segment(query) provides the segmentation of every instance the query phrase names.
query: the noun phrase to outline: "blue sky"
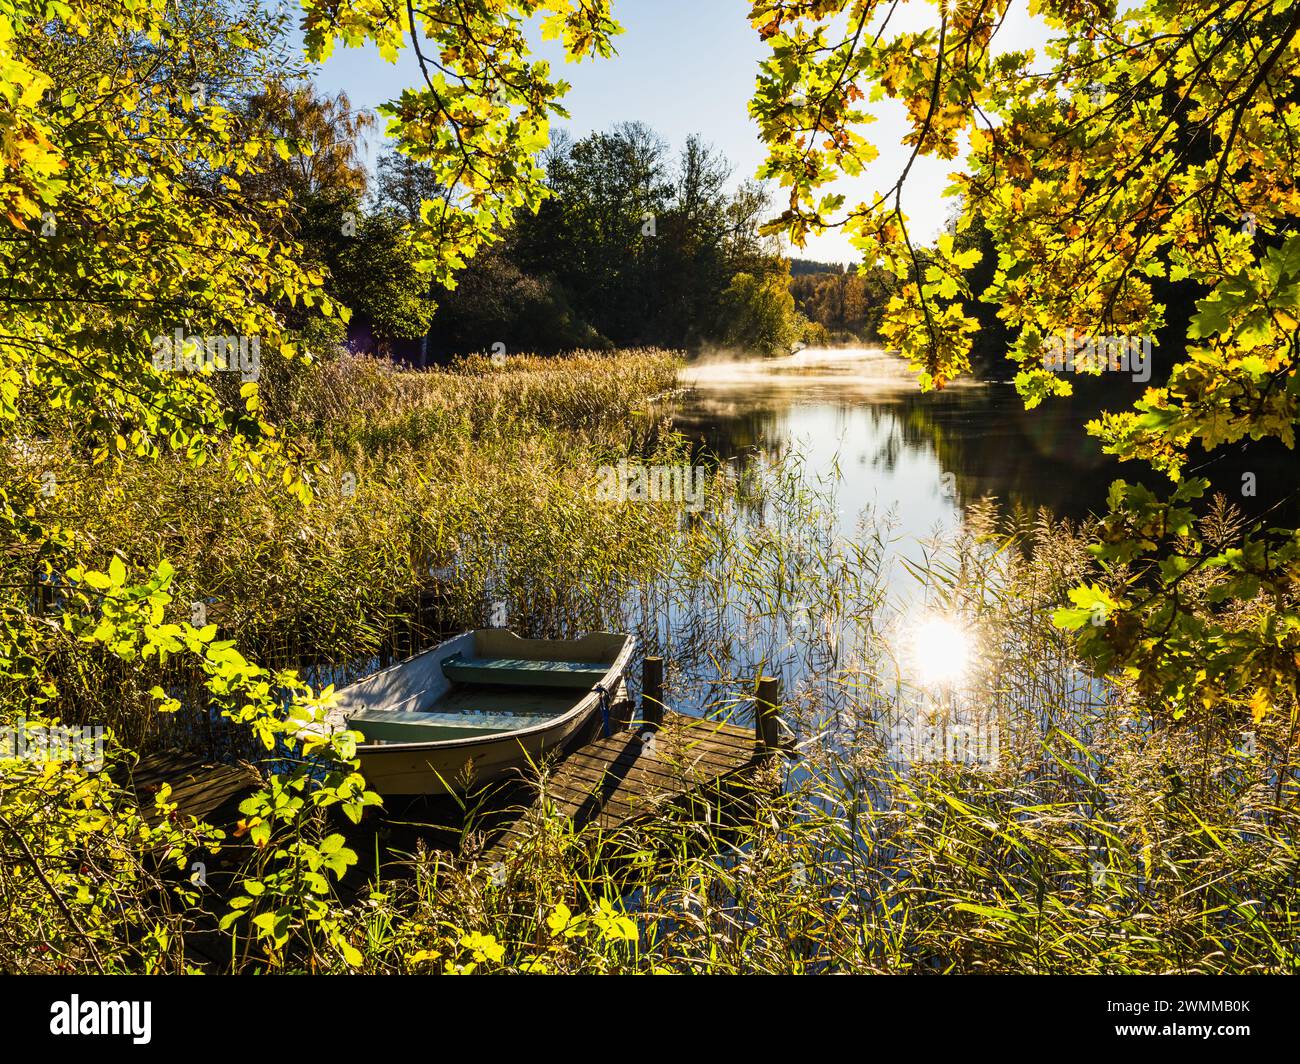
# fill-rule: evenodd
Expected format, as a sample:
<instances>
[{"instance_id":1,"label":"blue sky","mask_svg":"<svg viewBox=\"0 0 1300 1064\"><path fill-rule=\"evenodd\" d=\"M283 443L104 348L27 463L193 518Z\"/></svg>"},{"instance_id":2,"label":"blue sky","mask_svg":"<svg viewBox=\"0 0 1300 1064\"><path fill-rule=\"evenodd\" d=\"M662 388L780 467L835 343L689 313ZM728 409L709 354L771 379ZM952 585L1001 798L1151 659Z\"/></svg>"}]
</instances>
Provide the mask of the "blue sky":
<instances>
[{"instance_id":1,"label":"blue sky","mask_svg":"<svg viewBox=\"0 0 1300 1064\"><path fill-rule=\"evenodd\" d=\"M552 61L553 69L573 86L564 101L572 119L562 123L576 138L624 120L643 120L677 149L688 135L698 133L727 157L733 166L733 183L754 176L764 157L757 129L746 113L759 62L766 50L746 18L750 5L746 0L614 0L614 15L626 31L614 41L619 54L610 60L565 64L558 44L537 42L536 53ZM383 62L373 48L349 49L340 46L319 71L317 82L328 91L346 90L354 107L374 108L417 82L418 74L411 55L399 55L396 65ZM932 240L951 211L952 201L940 198L954 164L922 159L912 169L903 203L917 238ZM898 142L903 129L899 110L884 104L877 121L866 128L865 135L880 148L880 157L864 177L835 186L854 203L892 184L907 154ZM855 251L836 233L828 233L794 254L831 261L857 262ZM1010 18L999 39L1003 47L1025 47L1042 37L1022 10ZM932 6L916 4L893 18L891 30L933 16ZM382 140L381 130L367 147L372 162Z\"/></svg>"}]
</instances>

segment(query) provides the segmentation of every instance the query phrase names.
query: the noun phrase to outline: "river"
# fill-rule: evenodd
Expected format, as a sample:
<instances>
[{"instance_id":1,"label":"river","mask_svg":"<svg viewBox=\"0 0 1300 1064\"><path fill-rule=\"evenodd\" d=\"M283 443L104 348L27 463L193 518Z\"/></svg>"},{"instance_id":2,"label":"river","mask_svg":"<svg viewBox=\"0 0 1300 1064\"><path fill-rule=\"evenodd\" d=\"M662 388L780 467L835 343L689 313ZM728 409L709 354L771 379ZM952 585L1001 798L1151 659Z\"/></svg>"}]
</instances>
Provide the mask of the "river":
<instances>
[{"instance_id":1,"label":"river","mask_svg":"<svg viewBox=\"0 0 1300 1064\"><path fill-rule=\"evenodd\" d=\"M672 426L701 448L736 467L755 462L765 467L795 455L797 473L811 490L832 499L831 527L803 552L805 563L816 570L823 554L832 556L872 539L880 558L877 585L884 599L860 591L856 603L839 602L833 619L893 616L900 640L925 620L937 597L920 570L931 570L935 545L958 530L973 501L992 497L1003 512L1047 510L1056 517L1080 518L1104 512L1108 485L1121 476L1167 493L1170 482L1136 462L1120 464L1085 429L1100 408L1124 409L1146 385L1126 381L1079 381L1078 396L1027 411L1011 382L957 381L941 392L921 393L905 362L878 349L808 349L781 359L702 359L689 364L672 405ZM797 614L801 597L828 598L820 573L804 580L784 558L770 563L754 551L749 563L770 566L762 575L735 581L723 624L734 638L690 663L702 627L692 608L672 610L671 623L658 625L661 652L683 658L683 708L711 713L709 688L724 675L743 677L760 668L781 674L790 686L825 679L889 637L876 622L852 641L837 628L821 661L800 652L800 639L791 639L791 609ZM1226 454L1203 468L1213 486L1248 513L1257 513L1295 488L1294 458L1287 452L1262 455L1257 449L1248 463L1240 454ZM951 656L954 635L941 631L929 658ZM1258 495L1242 497L1243 469L1258 481ZM1010 663L1000 645L998 673L1034 664ZM689 695L687 677L698 669L703 679ZM1079 677L1084 695L1095 696L1093 685ZM730 577L720 572L712 586L725 585ZM759 522L774 520L770 506Z\"/></svg>"},{"instance_id":2,"label":"river","mask_svg":"<svg viewBox=\"0 0 1300 1064\"><path fill-rule=\"evenodd\" d=\"M1099 399L1094 393L1066 400L1051 400L1028 412L1012 383L959 380L940 392L921 393L905 362L877 348L807 349L783 359L699 360L688 367L681 380L688 390L676 404L674 427L724 458L759 454L773 458L794 450L805 457L810 483L829 475L837 487L843 514L852 516L865 508L895 512L900 533L913 538L956 525L966 504L976 498L993 497L1006 507L1050 510L1056 516L1078 519L1104 510L1108 485L1117 478L1140 481L1166 493L1172 484L1136 462L1122 463L1102 452L1100 441L1087 434L1086 423L1102 406L1119 411L1138 397L1144 385L1124 383ZM1295 488L1294 456L1278 448L1256 449L1251 461L1227 454L1198 471L1246 513L1258 513ZM1243 496L1243 472L1256 473L1255 496ZM1093 380L1081 380L1075 387L1082 393Z\"/></svg>"}]
</instances>

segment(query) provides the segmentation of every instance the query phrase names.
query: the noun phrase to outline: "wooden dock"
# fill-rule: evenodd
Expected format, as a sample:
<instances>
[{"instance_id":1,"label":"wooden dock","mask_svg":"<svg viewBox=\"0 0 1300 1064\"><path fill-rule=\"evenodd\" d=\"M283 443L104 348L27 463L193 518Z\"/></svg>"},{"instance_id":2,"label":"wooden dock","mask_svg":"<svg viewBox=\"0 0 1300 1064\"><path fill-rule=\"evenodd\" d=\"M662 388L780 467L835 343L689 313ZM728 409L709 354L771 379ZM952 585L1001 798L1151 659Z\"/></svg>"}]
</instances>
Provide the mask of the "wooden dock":
<instances>
[{"instance_id":1,"label":"wooden dock","mask_svg":"<svg viewBox=\"0 0 1300 1064\"><path fill-rule=\"evenodd\" d=\"M707 816L743 791L746 779L781 748L777 712L780 701L779 680L760 678L755 697L755 725L748 728L664 710L662 698L663 659L651 657L643 665L641 712L636 719L624 684L620 684L610 712L612 735L597 734L554 765L540 793L523 796L523 804L499 810L497 834L484 856L491 863L499 862L526 838L541 815L558 815L570 820L576 829L595 824L603 832L642 822L673 803ZM176 815L228 826L238 818L237 803L264 782L253 766L213 764L198 756L168 751L143 757L122 782L134 791L147 818L156 822L153 800L165 783L172 787L168 800L177 805Z\"/></svg>"},{"instance_id":2,"label":"wooden dock","mask_svg":"<svg viewBox=\"0 0 1300 1064\"><path fill-rule=\"evenodd\" d=\"M607 737L599 738L577 749L557 764L531 808L521 810L484 853L487 863L500 862L526 839L540 815L563 816L577 829L592 824L607 832L650 818L665 805L699 803L718 804L742 788L743 781L779 747L776 711L780 693L777 680L759 680L756 723L752 729L663 710L662 701L662 661L648 658L643 681L642 719Z\"/></svg>"},{"instance_id":3,"label":"wooden dock","mask_svg":"<svg viewBox=\"0 0 1300 1064\"><path fill-rule=\"evenodd\" d=\"M124 782L135 794L146 820L154 824L159 819L154 807L155 797L166 783L172 787L167 801L177 805L175 815L185 819L192 816L200 820L210 820L216 811L232 812L238 801L263 784L260 774L248 764L230 765L212 763L199 756L175 751L164 752L144 756L128 773Z\"/></svg>"}]
</instances>

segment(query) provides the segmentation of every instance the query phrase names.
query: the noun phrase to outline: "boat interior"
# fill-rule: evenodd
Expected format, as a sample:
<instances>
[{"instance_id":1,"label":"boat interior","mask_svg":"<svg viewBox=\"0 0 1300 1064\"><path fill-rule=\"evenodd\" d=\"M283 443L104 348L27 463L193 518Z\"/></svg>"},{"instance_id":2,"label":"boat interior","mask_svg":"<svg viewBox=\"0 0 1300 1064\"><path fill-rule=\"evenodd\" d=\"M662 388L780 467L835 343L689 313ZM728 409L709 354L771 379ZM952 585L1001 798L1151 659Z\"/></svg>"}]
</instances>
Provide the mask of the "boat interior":
<instances>
[{"instance_id":1,"label":"boat interior","mask_svg":"<svg viewBox=\"0 0 1300 1064\"><path fill-rule=\"evenodd\" d=\"M574 708L607 674L626 646L627 637L596 634L577 640L524 640L505 630L489 629L466 633L351 686L340 694L347 726L363 733L366 743L418 743L482 737L518 731L546 723Z\"/></svg>"}]
</instances>

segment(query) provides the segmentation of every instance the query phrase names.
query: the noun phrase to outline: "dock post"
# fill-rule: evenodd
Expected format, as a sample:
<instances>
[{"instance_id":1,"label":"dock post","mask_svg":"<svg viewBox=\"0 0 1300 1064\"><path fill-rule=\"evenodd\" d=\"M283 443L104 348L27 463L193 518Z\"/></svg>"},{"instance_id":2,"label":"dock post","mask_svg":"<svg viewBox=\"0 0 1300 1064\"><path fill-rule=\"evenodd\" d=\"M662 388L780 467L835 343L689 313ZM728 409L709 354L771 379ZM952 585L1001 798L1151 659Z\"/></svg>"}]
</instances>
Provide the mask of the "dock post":
<instances>
[{"instance_id":1,"label":"dock post","mask_svg":"<svg viewBox=\"0 0 1300 1064\"><path fill-rule=\"evenodd\" d=\"M755 708L755 738L760 751L767 753L776 752L779 744L779 709L781 702L781 682L779 677L760 676L757 681Z\"/></svg>"},{"instance_id":2,"label":"dock post","mask_svg":"<svg viewBox=\"0 0 1300 1064\"><path fill-rule=\"evenodd\" d=\"M648 656L643 659L641 707L641 716L644 728L657 732L663 723L664 708L662 700L663 696L663 658L658 656Z\"/></svg>"}]
</instances>

